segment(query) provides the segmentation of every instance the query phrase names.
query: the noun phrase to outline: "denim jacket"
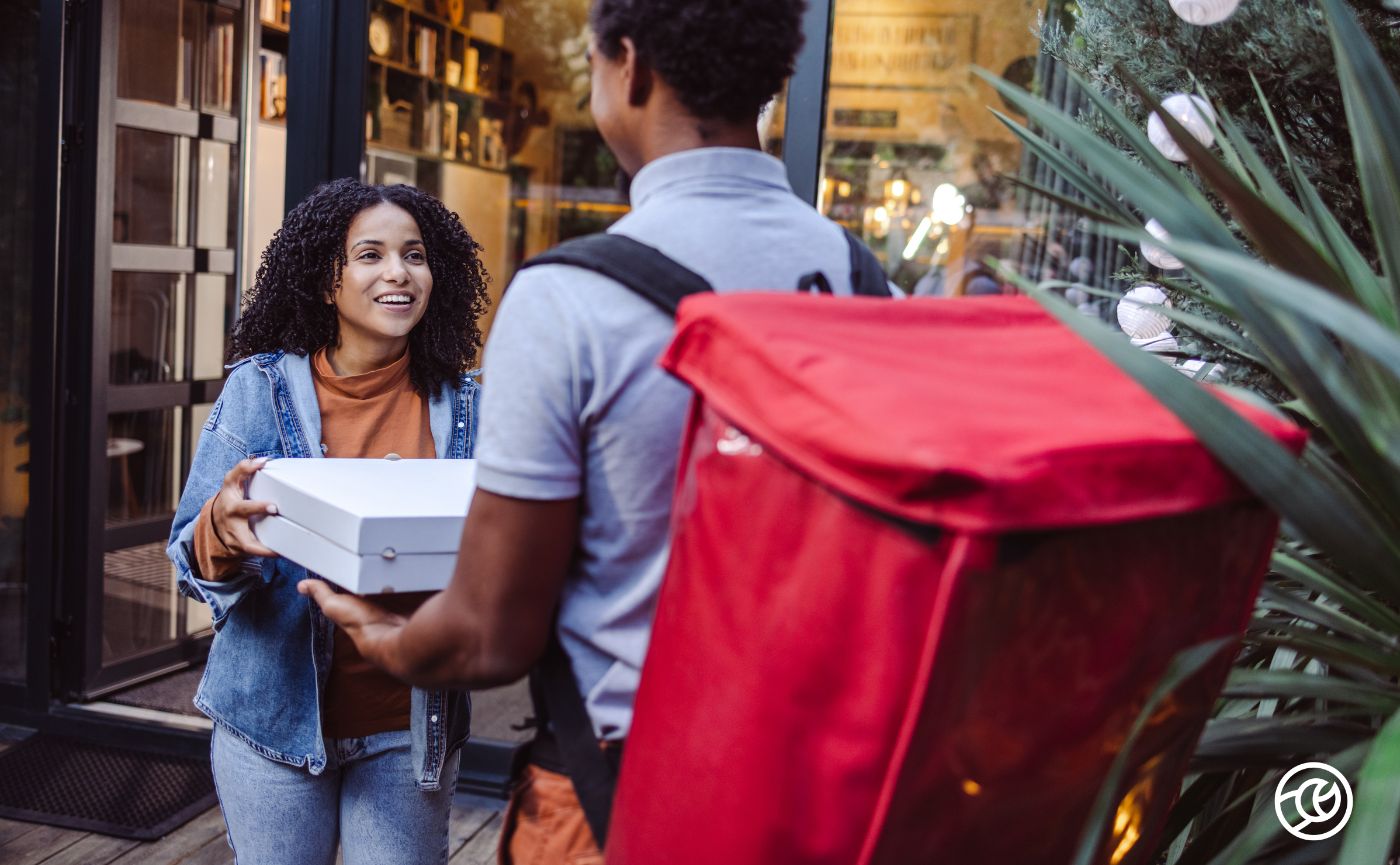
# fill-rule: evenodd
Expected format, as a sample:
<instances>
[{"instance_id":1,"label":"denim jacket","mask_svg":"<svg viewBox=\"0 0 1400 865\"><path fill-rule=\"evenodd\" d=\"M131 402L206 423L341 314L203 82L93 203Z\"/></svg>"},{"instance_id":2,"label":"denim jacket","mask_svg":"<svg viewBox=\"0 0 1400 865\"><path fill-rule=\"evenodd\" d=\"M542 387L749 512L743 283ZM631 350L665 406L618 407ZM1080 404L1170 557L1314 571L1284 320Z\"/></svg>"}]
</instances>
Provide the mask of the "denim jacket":
<instances>
[{"instance_id":1,"label":"denim jacket","mask_svg":"<svg viewBox=\"0 0 1400 865\"><path fill-rule=\"evenodd\" d=\"M253 356L234 365L202 431L185 488L178 505L167 553L177 568L180 592L211 607L215 637L194 704L212 720L268 758L321 774L328 761L321 730L320 699L332 657L333 626L316 605L296 591L297 583L308 576L307 570L283 558L245 560L240 576L218 582L202 580L194 569L193 541L195 521L204 503L218 491L227 472L239 461L249 457L322 458L320 413L308 357L278 352ZM412 753L419 789L437 790L445 759L466 740L471 709L465 692L414 690L411 701ZM429 402L430 426L438 458L469 459L475 446L479 387L472 373L462 377L457 387L444 387Z\"/></svg>"}]
</instances>

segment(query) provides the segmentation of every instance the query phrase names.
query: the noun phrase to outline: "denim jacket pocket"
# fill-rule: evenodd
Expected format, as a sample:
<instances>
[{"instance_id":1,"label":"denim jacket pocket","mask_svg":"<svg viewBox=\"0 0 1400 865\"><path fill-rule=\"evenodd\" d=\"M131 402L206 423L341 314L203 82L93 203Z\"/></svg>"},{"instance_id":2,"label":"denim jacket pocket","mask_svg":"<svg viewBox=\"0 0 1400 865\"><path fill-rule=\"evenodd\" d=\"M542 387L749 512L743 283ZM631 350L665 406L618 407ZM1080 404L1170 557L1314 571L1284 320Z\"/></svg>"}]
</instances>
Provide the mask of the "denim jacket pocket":
<instances>
[{"instance_id":1,"label":"denim jacket pocket","mask_svg":"<svg viewBox=\"0 0 1400 865\"><path fill-rule=\"evenodd\" d=\"M420 790L431 791L439 789L444 782L442 771L449 755L466 741L470 722L470 696L464 691L433 690L429 691L413 688L411 698L411 721L412 761L417 775L416 784ZM455 783L455 779L446 779L446 783Z\"/></svg>"}]
</instances>

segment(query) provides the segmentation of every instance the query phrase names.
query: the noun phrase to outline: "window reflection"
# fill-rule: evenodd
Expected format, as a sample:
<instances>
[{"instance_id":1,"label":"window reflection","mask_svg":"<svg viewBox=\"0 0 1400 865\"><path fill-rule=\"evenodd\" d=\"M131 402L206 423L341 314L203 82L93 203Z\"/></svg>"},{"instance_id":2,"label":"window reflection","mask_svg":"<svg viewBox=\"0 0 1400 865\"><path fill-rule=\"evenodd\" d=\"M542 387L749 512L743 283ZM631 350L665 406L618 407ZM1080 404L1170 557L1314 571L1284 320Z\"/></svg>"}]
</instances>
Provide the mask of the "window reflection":
<instances>
[{"instance_id":1,"label":"window reflection","mask_svg":"<svg viewBox=\"0 0 1400 865\"><path fill-rule=\"evenodd\" d=\"M117 385L151 383L178 380L184 377L184 335L185 275L178 274L115 272L112 276L111 353L110 382ZM222 333L218 343L222 347Z\"/></svg>"},{"instance_id":2,"label":"window reflection","mask_svg":"<svg viewBox=\"0 0 1400 865\"><path fill-rule=\"evenodd\" d=\"M372 0L364 123L367 136L366 181L376 183L408 182L439 196L483 246L483 258L498 293L521 261L566 238L602 230L629 210L618 181L618 166L595 130L587 109L588 80L586 25L590 0L516 0L502 4L468 3L460 18L440 17L430 9L451 13L455 6Z\"/></svg>"},{"instance_id":3,"label":"window reflection","mask_svg":"<svg viewBox=\"0 0 1400 865\"><path fill-rule=\"evenodd\" d=\"M117 81L117 97L186 108L192 107L195 44L194 39L200 25L202 4L196 0L125 0L121 4Z\"/></svg>"},{"instance_id":4,"label":"window reflection","mask_svg":"<svg viewBox=\"0 0 1400 865\"><path fill-rule=\"evenodd\" d=\"M113 414L109 418L105 451L107 462L107 526L146 518L173 515L179 492L182 427L182 411L178 409Z\"/></svg>"},{"instance_id":5,"label":"window reflection","mask_svg":"<svg viewBox=\"0 0 1400 865\"><path fill-rule=\"evenodd\" d=\"M176 594L174 568L165 554L164 543L157 542L109 552L104 555L103 608L103 662L109 664L164 645L182 634L178 616L186 605L185 600Z\"/></svg>"},{"instance_id":6,"label":"window reflection","mask_svg":"<svg viewBox=\"0 0 1400 865\"><path fill-rule=\"evenodd\" d=\"M236 72L242 65L238 60L240 48L237 13L233 9L213 4L203 4L204 55L200 110L232 115L236 108L239 83Z\"/></svg>"},{"instance_id":7,"label":"window reflection","mask_svg":"<svg viewBox=\"0 0 1400 865\"><path fill-rule=\"evenodd\" d=\"M1044 0L988 0L974 5L958 0L836 0L822 181L818 208L863 238L881 259L891 280L913 294L952 296L1000 293L1011 290L982 262L990 257L1012 261L1029 230L1014 187L1002 177L1017 172L1022 156L1019 143L988 110L989 104L1007 111L994 92L971 74L974 65L1029 83L1039 48L1032 30Z\"/></svg>"},{"instance_id":8,"label":"window reflection","mask_svg":"<svg viewBox=\"0 0 1400 865\"><path fill-rule=\"evenodd\" d=\"M187 236L186 213L189 139L173 135L119 126L116 132L116 168L114 175L113 242L120 243L164 245L185 245Z\"/></svg>"},{"instance_id":9,"label":"window reflection","mask_svg":"<svg viewBox=\"0 0 1400 865\"><path fill-rule=\"evenodd\" d=\"M0 680L23 680L25 671L25 644L27 633L24 539L29 500L31 339L33 330L32 307L35 286L33 262L36 187L34 163L39 137L35 135L36 95L42 93L38 76L39 0L23 0L6 4L5 30L0 58L0 91L8 94L5 128L0 133L0 190L5 190L6 206L0 209L0 249L6 250L4 266L0 271L0 301L6 309L0 316Z\"/></svg>"}]
</instances>

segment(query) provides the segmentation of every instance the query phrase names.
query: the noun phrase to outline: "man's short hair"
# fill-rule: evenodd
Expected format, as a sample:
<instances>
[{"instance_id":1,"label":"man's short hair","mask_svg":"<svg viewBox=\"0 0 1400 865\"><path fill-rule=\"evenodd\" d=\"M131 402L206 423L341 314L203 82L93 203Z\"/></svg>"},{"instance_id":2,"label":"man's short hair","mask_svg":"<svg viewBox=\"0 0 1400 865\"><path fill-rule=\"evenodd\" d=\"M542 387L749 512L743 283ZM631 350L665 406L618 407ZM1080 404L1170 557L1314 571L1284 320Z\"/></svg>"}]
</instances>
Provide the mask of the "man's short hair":
<instances>
[{"instance_id":1,"label":"man's short hair","mask_svg":"<svg viewBox=\"0 0 1400 865\"><path fill-rule=\"evenodd\" d=\"M744 122L756 118L764 106L776 95L793 72L795 61L803 42L802 22L807 0L595 0L590 20L601 51L609 58L617 57L623 37L631 37L640 60L646 62L677 94L683 105L698 118Z\"/></svg>"}]
</instances>

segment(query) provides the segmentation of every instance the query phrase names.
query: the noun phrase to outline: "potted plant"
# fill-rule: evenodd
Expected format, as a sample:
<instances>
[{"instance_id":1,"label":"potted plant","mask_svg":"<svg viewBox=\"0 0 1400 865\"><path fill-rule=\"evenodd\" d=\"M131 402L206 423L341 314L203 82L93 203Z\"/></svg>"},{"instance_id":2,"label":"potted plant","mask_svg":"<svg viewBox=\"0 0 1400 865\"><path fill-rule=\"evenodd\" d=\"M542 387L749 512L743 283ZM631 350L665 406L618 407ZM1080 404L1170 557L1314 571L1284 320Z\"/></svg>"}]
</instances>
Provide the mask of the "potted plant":
<instances>
[{"instance_id":1,"label":"potted plant","mask_svg":"<svg viewBox=\"0 0 1400 865\"><path fill-rule=\"evenodd\" d=\"M1172 281L1169 288L1219 314L1211 318L1164 305L1156 310L1223 352L1261 366L1285 394L1278 407L1312 429L1312 442L1298 460L1258 432L1213 394L1096 320L1080 315L1047 286L1024 286L1056 315L1172 409L1233 472L1282 515L1286 529L1229 682L1204 736L1155 861L1170 863L1319 862L1377 865L1390 862L1400 817L1400 447L1400 93L1390 71L1342 0L1320 0L1328 22L1371 237L1349 235L1298 164L1262 91L1259 104L1273 127L1285 170L1281 179L1226 112L1207 122L1217 146L1206 146L1166 112L1155 94L1137 91L1187 157L1193 176L1163 156L1144 130L1105 96L1086 86L1095 114L1088 124L1013 85L984 75L1029 121L1029 126L1002 114L1001 120L1080 194L1076 197L1039 189L1124 240L1156 242L1183 262L1190 278ZM1319 842L1299 841L1284 826L1295 810L1276 810L1276 787L1290 767L1313 760L1325 761L1350 779L1355 801L1344 829ZM1109 784L1089 820L1079 862L1092 862L1122 791ZM1171 238L1165 242L1143 230L1155 218Z\"/></svg>"}]
</instances>

